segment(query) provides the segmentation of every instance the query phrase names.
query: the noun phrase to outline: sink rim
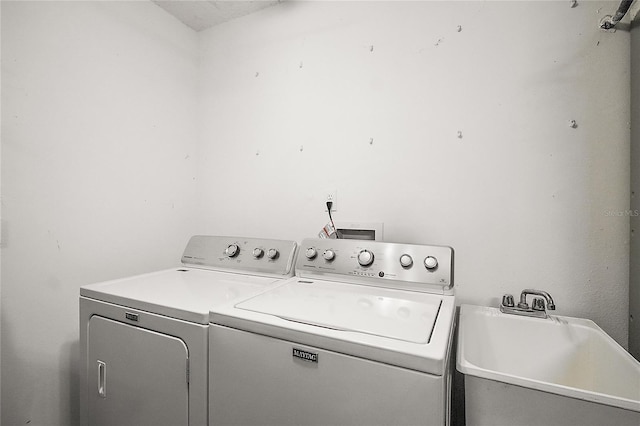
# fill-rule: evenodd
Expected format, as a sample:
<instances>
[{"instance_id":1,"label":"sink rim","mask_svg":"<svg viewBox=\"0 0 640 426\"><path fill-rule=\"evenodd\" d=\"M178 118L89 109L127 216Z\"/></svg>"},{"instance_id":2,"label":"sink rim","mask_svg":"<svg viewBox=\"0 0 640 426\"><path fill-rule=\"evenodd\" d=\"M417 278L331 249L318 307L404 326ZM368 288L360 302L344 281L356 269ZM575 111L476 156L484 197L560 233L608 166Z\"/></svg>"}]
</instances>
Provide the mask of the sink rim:
<instances>
[{"instance_id":1,"label":"sink rim","mask_svg":"<svg viewBox=\"0 0 640 426\"><path fill-rule=\"evenodd\" d=\"M616 396L555 383L548 382L519 375L488 369L477 365L469 361L465 355L464 320L471 314L502 317L516 321L549 321L549 319L531 318L501 313L498 308L465 304L461 304L460 309L460 314L457 344L456 369L462 374L493 380L499 382L542 391L621 408L633 411L640 412L640 397L636 400L620 396ZM587 319L551 315L551 320L560 321L564 324L592 329L600 334L620 356L629 359L640 368L640 363L634 358L596 324L592 321Z\"/></svg>"}]
</instances>

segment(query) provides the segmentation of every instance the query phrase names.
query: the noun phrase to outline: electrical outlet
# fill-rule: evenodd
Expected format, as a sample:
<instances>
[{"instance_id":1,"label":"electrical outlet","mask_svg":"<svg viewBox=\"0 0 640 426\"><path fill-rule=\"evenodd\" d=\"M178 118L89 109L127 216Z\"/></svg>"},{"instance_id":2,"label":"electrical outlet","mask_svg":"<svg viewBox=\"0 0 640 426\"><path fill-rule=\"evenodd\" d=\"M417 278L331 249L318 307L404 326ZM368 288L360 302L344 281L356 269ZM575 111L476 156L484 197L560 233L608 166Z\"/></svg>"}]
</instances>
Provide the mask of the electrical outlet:
<instances>
[{"instance_id":1,"label":"electrical outlet","mask_svg":"<svg viewBox=\"0 0 640 426\"><path fill-rule=\"evenodd\" d=\"M333 212L337 211L337 192L338 191L335 190L331 191L327 191L325 197L325 211L327 211L326 206L326 202L332 202L331 212Z\"/></svg>"}]
</instances>

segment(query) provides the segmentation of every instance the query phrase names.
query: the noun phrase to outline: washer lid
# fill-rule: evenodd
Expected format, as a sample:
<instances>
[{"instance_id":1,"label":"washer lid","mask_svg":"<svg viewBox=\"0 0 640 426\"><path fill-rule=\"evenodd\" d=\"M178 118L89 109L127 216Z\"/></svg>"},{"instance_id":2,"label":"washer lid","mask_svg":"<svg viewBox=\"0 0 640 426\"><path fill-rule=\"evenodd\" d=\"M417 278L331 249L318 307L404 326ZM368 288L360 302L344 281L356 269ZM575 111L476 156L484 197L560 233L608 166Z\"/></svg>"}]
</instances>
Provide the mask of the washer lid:
<instances>
[{"instance_id":1,"label":"washer lid","mask_svg":"<svg viewBox=\"0 0 640 426\"><path fill-rule=\"evenodd\" d=\"M380 288L373 290L368 286L312 280L295 279L272 290L239 303L234 307L247 311L270 315L290 321L334 330L354 332L418 344L429 344L442 302L442 297L431 294Z\"/></svg>"}]
</instances>

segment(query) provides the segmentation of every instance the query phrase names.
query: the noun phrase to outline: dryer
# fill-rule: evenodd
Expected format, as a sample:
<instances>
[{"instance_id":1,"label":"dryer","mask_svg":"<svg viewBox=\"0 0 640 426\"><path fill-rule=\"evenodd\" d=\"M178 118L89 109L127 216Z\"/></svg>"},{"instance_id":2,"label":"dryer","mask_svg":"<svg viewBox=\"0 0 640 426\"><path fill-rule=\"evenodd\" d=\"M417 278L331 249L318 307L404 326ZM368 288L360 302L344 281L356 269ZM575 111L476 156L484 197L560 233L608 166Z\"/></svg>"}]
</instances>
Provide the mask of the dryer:
<instances>
[{"instance_id":1,"label":"dryer","mask_svg":"<svg viewBox=\"0 0 640 426\"><path fill-rule=\"evenodd\" d=\"M195 236L190 239L183 254L181 267L80 287L81 402L81 425L206 425L208 421L208 343L209 310L212 306L263 292L293 275L296 243L292 241L235 237Z\"/></svg>"},{"instance_id":2,"label":"dryer","mask_svg":"<svg viewBox=\"0 0 640 426\"><path fill-rule=\"evenodd\" d=\"M308 239L303 241L296 263L296 276L268 291L246 299L213 307L210 312L210 425L448 425L450 414L451 351L455 308L453 289L453 249L449 247L349 240Z\"/></svg>"}]
</instances>

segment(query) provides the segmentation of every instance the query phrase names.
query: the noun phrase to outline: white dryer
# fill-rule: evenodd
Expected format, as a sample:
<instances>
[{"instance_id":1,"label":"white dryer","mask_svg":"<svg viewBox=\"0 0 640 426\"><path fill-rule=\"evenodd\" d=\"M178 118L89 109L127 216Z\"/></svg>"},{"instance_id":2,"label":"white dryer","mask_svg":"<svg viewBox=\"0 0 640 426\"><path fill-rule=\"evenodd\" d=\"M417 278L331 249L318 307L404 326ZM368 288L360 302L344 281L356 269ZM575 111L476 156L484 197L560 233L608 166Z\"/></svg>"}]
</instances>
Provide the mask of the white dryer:
<instances>
[{"instance_id":1,"label":"white dryer","mask_svg":"<svg viewBox=\"0 0 640 426\"><path fill-rule=\"evenodd\" d=\"M296 263L296 275L275 288L245 300L212 307L210 314L210 425L449 425L452 332L454 328L453 251L450 247L349 240L303 240Z\"/></svg>"},{"instance_id":2,"label":"white dryer","mask_svg":"<svg viewBox=\"0 0 640 426\"><path fill-rule=\"evenodd\" d=\"M190 239L182 257L182 267L80 287L81 402L81 425L171 425L206 425L208 421L208 316L210 307L265 291L292 276L297 244L292 241L231 237L195 236Z\"/></svg>"}]
</instances>

